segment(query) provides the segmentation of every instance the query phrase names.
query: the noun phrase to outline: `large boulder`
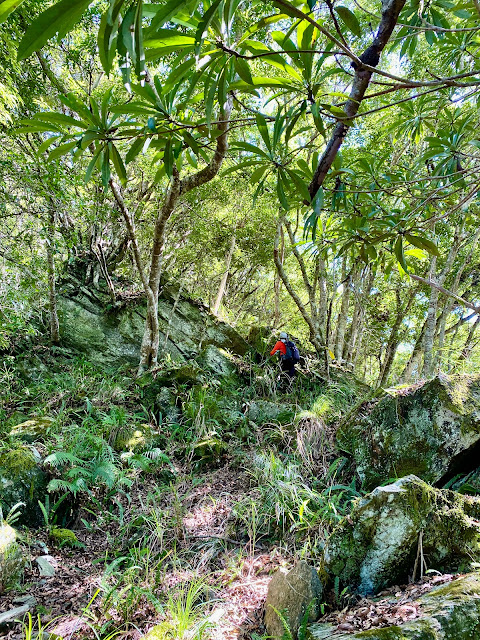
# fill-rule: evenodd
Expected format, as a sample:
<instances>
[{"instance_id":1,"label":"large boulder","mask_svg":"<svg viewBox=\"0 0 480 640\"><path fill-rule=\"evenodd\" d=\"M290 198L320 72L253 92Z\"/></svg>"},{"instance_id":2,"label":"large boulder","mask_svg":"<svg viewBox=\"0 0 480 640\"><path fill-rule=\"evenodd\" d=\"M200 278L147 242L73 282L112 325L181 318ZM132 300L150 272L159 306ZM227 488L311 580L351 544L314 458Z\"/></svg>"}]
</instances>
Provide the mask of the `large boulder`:
<instances>
[{"instance_id":1,"label":"large boulder","mask_svg":"<svg viewBox=\"0 0 480 640\"><path fill-rule=\"evenodd\" d=\"M86 353L91 361L103 366L138 365L140 347L143 334L146 314L145 301L141 296L112 308L109 297L100 291L87 289L75 280L63 282L58 301L61 334L63 341L76 350ZM175 360L180 361L196 358L209 344L242 356L250 349L248 343L229 325L220 321L202 304L178 295L178 291L164 286L159 299L158 308L160 339L160 355L167 353Z\"/></svg>"},{"instance_id":2,"label":"large boulder","mask_svg":"<svg viewBox=\"0 0 480 640\"><path fill-rule=\"evenodd\" d=\"M36 527L41 526L44 522L43 515L37 501L44 503L47 492L48 477L41 465L41 458L37 450L32 447L20 446L0 453L0 505L5 517L10 509L19 503L23 503L18 523Z\"/></svg>"},{"instance_id":3,"label":"large boulder","mask_svg":"<svg viewBox=\"0 0 480 640\"><path fill-rule=\"evenodd\" d=\"M22 554L19 546L16 540L16 531L9 525L0 521L0 594L1 594L16 584L23 570L24 564Z\"/></svg>"},{"instance_id":4,"label":"large boulder","mask_svg":"<svg viewBox=\"0 0 480 640\"><path fill-rule=\"evenodd\" d=\"M412 474L390 485L378 488L355 503L350 515L342 520L333 531L327 542L324 553L325 569L330 583L337 581L337 587L362 594L373 594L388 586L405 583L413 572L417 555L420 551L427 560L429 570L455 570L469 568L471 563L480 560L480 498L464 496L452 491L435 489ZM420 565L417 561L417 578L420 572Z\"/></svg>"},{"instance_id":5,"label":"large boulder","mask_svg":"<svg viewBox=\"0 0 480 640\"><path fill-rule=\"evenodd\" d=\"M318 619L320 612L320 601L323 591L321 582L315 569L302 559L290 572L284 573L280 570L275 574L269 584L265 607L265 625L269 637L275 640L283 640L286 634L285 625L287 625L293 638L296 638L302 623Z\"/></svg>"},{"instance_id":6,"label":"large boulder","mask_svg":"<svg viewBox=\"0 0 480 640\"><path fill-rule=\"evenodd\" d=\"M354 457L359 475L368 490L392 478L414 474L428 482L434 484L453 477L457 473L469 471L478 466L480 447L480 376L461 376L449 377L442 375L410 391L400 390L384 397L371 408L364 406L340 428L337 434L337 444L339 448L348 452Z\"/></svg>"},{"instance_id":7,"label":"large boulder","mask_svg":"<svg viewBox=\"0 0 480 640\"><path fill-rule=\"evenodd\" d=\"M435 587L430 591L409 603L409 609L414 612L415 619L389 626L351 633L343 633L334 626L326 623L319 623L311 625L307 630L306 640L327 640L331 638L338 640L473 640L479 637L480 621L480 573L473 573L459 578L447 584ZM391 609L395 610L395 598L391 604Z\"/></svg>"}]
</instances>

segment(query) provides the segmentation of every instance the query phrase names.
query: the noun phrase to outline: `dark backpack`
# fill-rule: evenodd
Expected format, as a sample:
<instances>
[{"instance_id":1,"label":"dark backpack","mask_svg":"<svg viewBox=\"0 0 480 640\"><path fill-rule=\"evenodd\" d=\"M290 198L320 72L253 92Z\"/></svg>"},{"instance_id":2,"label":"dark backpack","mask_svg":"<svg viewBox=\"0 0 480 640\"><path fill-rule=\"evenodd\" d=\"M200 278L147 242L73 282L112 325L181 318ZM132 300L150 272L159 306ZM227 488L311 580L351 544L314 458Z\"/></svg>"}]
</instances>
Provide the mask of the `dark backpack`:
<instances>
[{"instance_id":1,"label":"dark backpack","mask_svg":"<svg viewBox=\"0 0 480 640\"><path fill-rule=\"evenodd\" d=\"M299 351L295 343L289 340L286 344L286 353L287 354L283 355L283 360L292 360L294 364L298 363L300 359Z\"/></svg>"}]
</instances>

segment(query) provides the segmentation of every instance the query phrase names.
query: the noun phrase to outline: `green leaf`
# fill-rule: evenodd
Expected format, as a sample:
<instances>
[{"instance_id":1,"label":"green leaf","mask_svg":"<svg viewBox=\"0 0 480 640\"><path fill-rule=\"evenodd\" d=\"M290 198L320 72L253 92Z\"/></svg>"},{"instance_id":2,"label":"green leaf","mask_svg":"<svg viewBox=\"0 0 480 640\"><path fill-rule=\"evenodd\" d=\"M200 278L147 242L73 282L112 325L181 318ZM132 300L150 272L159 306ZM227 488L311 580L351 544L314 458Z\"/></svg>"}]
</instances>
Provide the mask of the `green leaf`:
<instances>
[{"instance_id":1,"label":"green leaf","mask_svg":"<svg viewBox=\"0 0 480 640\"><path fill-rule=\"evenodd\" d=\"M336 6L335 11L338 15L349 31L358 37L361 37L362 31L360 25L356 16L351 10L346 7L342 6Z\"/></svg>"},{"instance_id":2,"label":"green leaf","mask_svg":"<svg viewBox=\"0 0 480 640\"><path fill-rule=\"evenodd\" d=\"M324 205L324 192L323 187L320 187L314 197L312 203L312 207L316 217L319 218L322 209Z\"/></svg>"},{"instance_id":3,"label":"green leaf","mask_svg":"<svg viewBox=\"0 0 480 640\"><path fill-rule=\"evenodd\" d=\"M62 156L69 152L72 149L77 146L78 142L74 141L59 146L56 148L49 154L48 159L49 162Z\"/></svg>"},{"instance_id":4,"label":"green leaf","mask_svg":"<svg viewBox=\"0 0 480 640\"><path fill-rule=\"evenodd\" d=\"M17 57L21 60L26 58L36 51L41 49L44 44L52 37L58 33L58 39L62 38L78 22L89 5L92 0L60 0L60 1L41 13L33 22L27 30L19 45Z\"/></svg>"},{"instance_id":5,"label":"green leaf","mask_svg":"<svg viewBox=\"0 0 480 640\"><path fill-rule=\"evenodd\" d=\"M42 155L54 142L61 140L62 136L54 136L56 137L51 137L44 141L38 148L36 153L38 157Z\"/></svg>"},{"instance_id":6,"label":"green leaf","mask_svg":"<svg viewBox=\"0 0 480 640\"><path fill-rule=\"evenodd\" d=\"M127 182L127 175L126 171L125 166L121 157L121 156L116 147L113 143L109 143L109 148L112 161L120 181L124 184Z\"/></svg>"},{"instance_id":7,"label":"green leaf","mask_svg":"<svg viewBox=\"0 0 480 640\"><path fill-rule=\"evenodd\" d=\"M102 147L100 146L93 156L87 168L84 180L86 184L91 178L92 173L96 163L102 151Z\"/></svg>"},{"instance_id":8,"label":"green leaf","mask_svg":"<svg viewBox=\"0 0 480 640\"><path fill-rule=\"evenodd\" d=\"M251 85L253 84L252 76L249 65L245 60L237 57L235 57L234 62L236 72L242 80Z\"/></svg>"},{"instance_id":9,"label":"green leaf","mask_svg":"<svg viewBox=\"0 0 480 640\"><path fill-rule=\"evenodd\" d=\"M73 126L86 129L88 128L89 124L79 120L71 116L66 115L61 113L45 113L39 112L41 113L36 114L32 120L32 121L39 120L43 122L58 124L60 125Z\"/></svg>"},{"instance_id":10,"label":"green leaf","mask_svg":"<svg viewBox=\"0 0 480 640\"><path fill-rule=\"evenodd\" d=\"M216 12L223 0L214 0L214 1L205 13L202 20L199 23L196 31L195 40L195 51L196 55L199 55L202 41L205 33L207 32Z\"/></svg>"},{"instance_id":11,"label":"green leaf","mask_svg":"<svg viewBox=\"0 0 480 640\"><path fill-rule=\"evenodd\" d=\"M267 170L269 168L268 165L263 165L258 167L253 171L253 172L250 179L250 184L254 184L260 181L264 174Z\"/></svg>"},{"instance_id":12,"label":"green leaf","mask_svg":"<svg viewBox=\"0 0 480 640\"><path fill-rule=\"evenodd\" d=\"M110 164L109 160L110 158L109 148L107 145L103 150L102 156L101 169L102 183L105 188L107 188L110 178Z\"/></svg>"},{"instance_id":13,"label":"green leaf","mask_svg":"<svg viewBox=\"0 0 480 640\"><path fill-rule=\"evenodd\" d=\"M403 245L403 240L402 236L398 236L394 247L394 251L398 261L400 265L401 265L405 272L408 272L408 268L407 264L405 260Z\"/></svg>"},{"instance_id":14,"label":"green leaf","mask_svg":"<svg viewBox=\"0 0 480 640\"><path fill-rule=\"evenodd\" d=\"M4 22L11 13L21 4L22 4L23 0L3 0L0 4L0 24Z\"/></svg>"},{"instance_id":15,"label":"green leaf","mask_svg":"<svg viewBox=\"0 0 480 640\"><path fill-rule=\"evenodd\" d=\"M405 238L413 245L423 250L425 250L430 254L439 257L440 253L438 248L436 244L432 241L426 238L416 236L406 233Z\"/></svg>"},{"instance_id":16,"label":"green leaf","mask_svg":"<svg viewBox=\"0 0 480 640\"><path fill-rule=\"evenodd\" d=\"M147 58L152 59L156 57L165 55L187 47L193 47L195 41L194 37L182 34L172 30L166 29L159 29L155 34L151 34L144 42L144 46L152 51L147 54Z\"/></svg>"},{"instance_id":17,"label":"green leaf","mask_svg":"<svg viewBox=\"0 0 480 640\"><path fill-rule=\"evenodd\" d=\"M257 113L256 118L257 127L259 131L268 150L271 152L272 148L268 129L266 121L264 115Z\"/></svg>"},{"instance_id":18,"label":"green leaf","mask_svg":"<svg viewBox=\"0 0 480 640\"><path fill-rule=\"evenodd\" d=\"M132 145L127 153L125 158L125 162L128 164L138 155L142 148L144 144L144 140L141 138L137 138Z\"/></svg>"},{"instance_id":19,"label":"green leaf","mask_svg":"<svg viewBox=\"0 0 480 640\"><path fill-rule=\"evenodd\" d=\"M157 8L155 16L151 23L149 31L153 31L161 27L183 9L186 7L190 0L169 0L164 4Z\"/></svg>"}]
</instances>

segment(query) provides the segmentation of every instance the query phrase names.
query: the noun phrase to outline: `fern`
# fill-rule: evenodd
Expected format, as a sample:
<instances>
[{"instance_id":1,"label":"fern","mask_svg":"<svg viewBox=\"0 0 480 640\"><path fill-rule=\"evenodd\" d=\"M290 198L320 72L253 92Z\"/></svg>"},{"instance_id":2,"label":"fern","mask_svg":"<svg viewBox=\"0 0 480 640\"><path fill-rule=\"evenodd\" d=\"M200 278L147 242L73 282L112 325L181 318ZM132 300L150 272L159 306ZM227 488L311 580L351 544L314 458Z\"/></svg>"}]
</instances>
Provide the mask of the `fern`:
<instances>
[{"instance_id":1,"label":"fern","mask_svg":"<svg viewBox=\"0 0 480 640\"><path fill-rule=\"evenodd\" d=\"M51 465L54 469L67 464L74 465L79 465L81 466L85 464L85 462L70 452L64 451L58 451L46 457L44 462Z\"/></svg>"}]
</instances>

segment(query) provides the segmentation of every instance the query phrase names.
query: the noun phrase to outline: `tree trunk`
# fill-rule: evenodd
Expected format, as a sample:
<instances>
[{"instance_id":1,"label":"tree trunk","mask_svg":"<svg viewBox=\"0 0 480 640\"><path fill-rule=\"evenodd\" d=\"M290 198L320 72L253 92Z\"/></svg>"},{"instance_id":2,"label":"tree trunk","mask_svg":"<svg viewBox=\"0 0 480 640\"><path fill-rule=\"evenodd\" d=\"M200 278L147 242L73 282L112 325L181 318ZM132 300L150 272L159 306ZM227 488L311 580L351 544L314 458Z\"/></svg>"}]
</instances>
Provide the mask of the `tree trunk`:
<instances>
[{"instance_id":1,"label":"tree trunk","mask_svg":"<svg viewBox=\"0 0 480 640\"><path fill-rule=\"evenodd\" d=\"M347 321L351 289L351 284L352 278L350 273L343 282L344 289L342 295L342 299L341 306L337 321L337 325L335 347L335 358L339 364L342 360L343 351ZM344 269L346 269L346 265L344 262Z\"/></svg>"},{"instance_id":2,"label":"tree trunk","mask_svg":"<svg viewBox=\"0 0 480 640\"><path fill-rule=\"evenodd\" d=\"M273 325L275 329L279 326L280 318L280 302L281 280L277 270L275 274L274 285L274 320ZM283 227L282 225L281 230L281 234L279 252L279 260L283 266L285 255L285 245Z\"/></svg>"},{"instance_id":3,"label":"tree trunk","mask_svg":"<svg viewBox=\"0 0 480 640\"><path fill-rule=\"evenodd\" d=\"M214 315L218 316L220 307L226 290L227 281L229 276L231 263L233 256L236 244L236 238L235 233L233 233L229 250L225 258L225 270L221 280L219 288L217 294L215 303L212 310Z\"/></svg>"},{"instance_id":4,"label":"tree trunk","mask_svg":"<svg viewBox=\"0 0 480 640\"><path fill-rule=\"evenodd\" d=\"M49 313L50 339L53 344L58 344L60 341L59 324L57 308L56 280L55 271L54 253L55 235L55 210L50 206L48 217L48 236L46 244L47 250L47 267L48 279L49 301Z\"/></svg>"},{"instance_id":5,"label":"tree trunk","mask_svg":"<svg viewBox=\"0 0 480 640\"><path fill-rule=\"evenodd\" d=\"M403 310L402 307L400 295L399 291L396 291L397 307L397 314L395 322L391 330L388 342L385 351L385 355L377 383L377 388L382 387L387 383L399 344L398 334L402 323L408 312L415 298L416 290L411 290L407 303Z\"/></svg>"}]
</instances>

